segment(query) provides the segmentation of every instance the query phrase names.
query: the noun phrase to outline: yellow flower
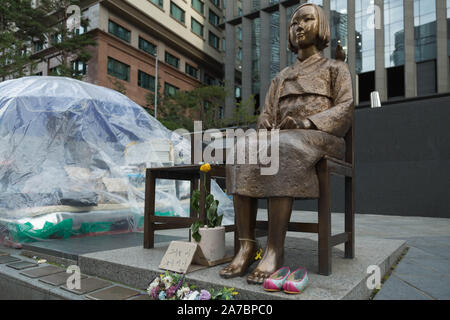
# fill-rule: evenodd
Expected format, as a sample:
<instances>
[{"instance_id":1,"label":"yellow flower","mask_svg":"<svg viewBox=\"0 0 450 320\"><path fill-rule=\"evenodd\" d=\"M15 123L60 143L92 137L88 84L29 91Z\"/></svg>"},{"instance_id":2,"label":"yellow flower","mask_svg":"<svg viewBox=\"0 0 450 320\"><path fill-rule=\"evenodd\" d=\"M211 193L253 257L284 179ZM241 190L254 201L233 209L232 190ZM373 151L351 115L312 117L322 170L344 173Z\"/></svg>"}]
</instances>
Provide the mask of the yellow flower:
<instances>
[{"instance_id":1,"label":"yellow flower","mask_svg":"<svg viewBox=\"0 0 450 320\"><path fill-rule=\"evenodd\" d=\"M236 291L232 292L233 297L234 296L239 294L237 293L239 292Z\"/></svg>"},{"instance_id":2,"label":"yellow flower","mask_svg":"<svg viewBox=\"0 0 450 320\"><path fill-rule=\"evenodd\" d=\"M203 164L200 168L200 171L207 173L208 172L211 170L211 167L209 163L205 163L207 164Z\"/></svg>"}]
</instances>

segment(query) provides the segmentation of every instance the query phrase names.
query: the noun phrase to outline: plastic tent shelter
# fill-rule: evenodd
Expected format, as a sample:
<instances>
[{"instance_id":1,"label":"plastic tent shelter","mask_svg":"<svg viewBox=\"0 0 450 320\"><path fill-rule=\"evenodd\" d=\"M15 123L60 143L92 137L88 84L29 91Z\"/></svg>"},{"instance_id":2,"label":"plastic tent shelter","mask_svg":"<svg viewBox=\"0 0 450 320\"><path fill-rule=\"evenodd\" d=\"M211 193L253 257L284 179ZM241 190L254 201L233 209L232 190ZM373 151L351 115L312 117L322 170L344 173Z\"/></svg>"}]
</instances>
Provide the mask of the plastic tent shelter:
<instances>
[{"instance_id":1,"label":"plastic tent shelter","mask_svg":"<svg viewBox=\"0 0 450 320\"><path fill-rule=\"evenodd\" d=\"M0 83L0 236L17 243L54 238L64 238L101 232L126 230L135 231L143 227L145 176L145 168L190 163L190 146L189 142L166 128L141 107L123 95L113 90L68 78L56 77L27 77ZM190 183L165 180L157 181L156 215L188 216ZM231 200L214 181L211 193L220 201L218 214L224 214L223 224L232 224L234 212Z\"/></svg>"}]
</instances>

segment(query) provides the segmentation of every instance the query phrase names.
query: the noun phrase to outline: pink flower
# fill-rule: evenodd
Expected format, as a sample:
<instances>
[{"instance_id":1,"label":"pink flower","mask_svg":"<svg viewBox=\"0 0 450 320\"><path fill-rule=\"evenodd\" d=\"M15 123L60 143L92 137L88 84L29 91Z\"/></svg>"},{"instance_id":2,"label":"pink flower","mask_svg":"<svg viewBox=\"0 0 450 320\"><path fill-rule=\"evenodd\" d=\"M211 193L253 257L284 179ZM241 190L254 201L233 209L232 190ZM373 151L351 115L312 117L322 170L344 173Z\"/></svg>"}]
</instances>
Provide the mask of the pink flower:
<instances>
[{"instance_id":1,"label":"pink flower","mask_svg":"<svg viewBox=\"0 0 450 320\"><path fill-rule=\"evenodd\" d=\"M171 286L166 292L167 296L166 294L167 298L172 298L175 294L177 290L178 289L174 286Z\"/></svg>"},{"instance_id":2,"label":"pink flower","mask_svg":"<svg viewBox=\"0 0 450 320\"><path fill-rule=\"evenodd\" d=\"M151 292L151 296L156 300L158 300L158 298L160 290L159 286L158 286L154 288L153 288Z\"/></svg>"},{"instance_id":3,"label":"pink flower","mask_svg":"<svg viewBox=\"0 0 450 320\"><path fill-rule=\"evenodd\" d=\"M201 290L199 298L199 300L210 300L211 298L211 294L206 290Z\"/></svg>"}]
</instances>

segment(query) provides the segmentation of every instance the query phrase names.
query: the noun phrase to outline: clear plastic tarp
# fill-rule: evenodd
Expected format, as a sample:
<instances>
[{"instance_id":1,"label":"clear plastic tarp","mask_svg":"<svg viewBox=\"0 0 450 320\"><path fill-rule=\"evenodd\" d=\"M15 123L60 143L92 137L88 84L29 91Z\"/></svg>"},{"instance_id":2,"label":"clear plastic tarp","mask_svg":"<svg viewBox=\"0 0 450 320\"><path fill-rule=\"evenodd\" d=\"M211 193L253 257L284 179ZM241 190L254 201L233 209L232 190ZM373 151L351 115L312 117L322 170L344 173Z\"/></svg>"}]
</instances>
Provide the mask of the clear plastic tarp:
<instances>
[{"instance_id":1,"label":"clear plastic tarp","mask_svg":"<svg viewBox=\"0 0 450 320\"><path fill-rule=\"evenodd\" d=\"M145 176L145 167L170 166L190 163L190 142L179 135L170 131L133 101L116 91L73 79L58 77L26 77L0 83L0 233L16 242L24 242L55 237L64 237L95 232L122 230L136 230L143 227ZM170 216L189 216L189 203L190 181L158 180L156 190L156 214ZM212 194L220 201L219 214L224 214L223 224L232 224L234 213L231 200L214 181L211 186Z\"/></svg>"}]
</instances>

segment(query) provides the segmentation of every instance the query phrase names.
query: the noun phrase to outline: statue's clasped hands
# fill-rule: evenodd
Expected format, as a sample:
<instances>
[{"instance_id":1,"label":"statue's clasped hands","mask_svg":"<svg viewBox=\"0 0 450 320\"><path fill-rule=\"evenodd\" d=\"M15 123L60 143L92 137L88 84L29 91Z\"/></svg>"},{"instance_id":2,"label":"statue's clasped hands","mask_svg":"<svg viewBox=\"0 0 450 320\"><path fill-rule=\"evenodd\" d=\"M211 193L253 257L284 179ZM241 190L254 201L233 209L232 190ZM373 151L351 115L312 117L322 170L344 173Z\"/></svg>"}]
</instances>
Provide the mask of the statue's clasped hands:
<instances>
[{"instance_id":1,"label":"statue's clasped hands","mask_svg":"<svg viewBox=\"0 0 450 320\"><path fill-rule=\"evenodd\" d=\"M265 129L269 130L273 129L273 128L282 130L291 129L311 129L314 127L313 123L309 120L308 119L300 120L296 120L289 116L288 116L277 126L275 126L269 122L270 121L266 119L260 123L259 128L260 129Z\"/></svg>"}]
</instances>

